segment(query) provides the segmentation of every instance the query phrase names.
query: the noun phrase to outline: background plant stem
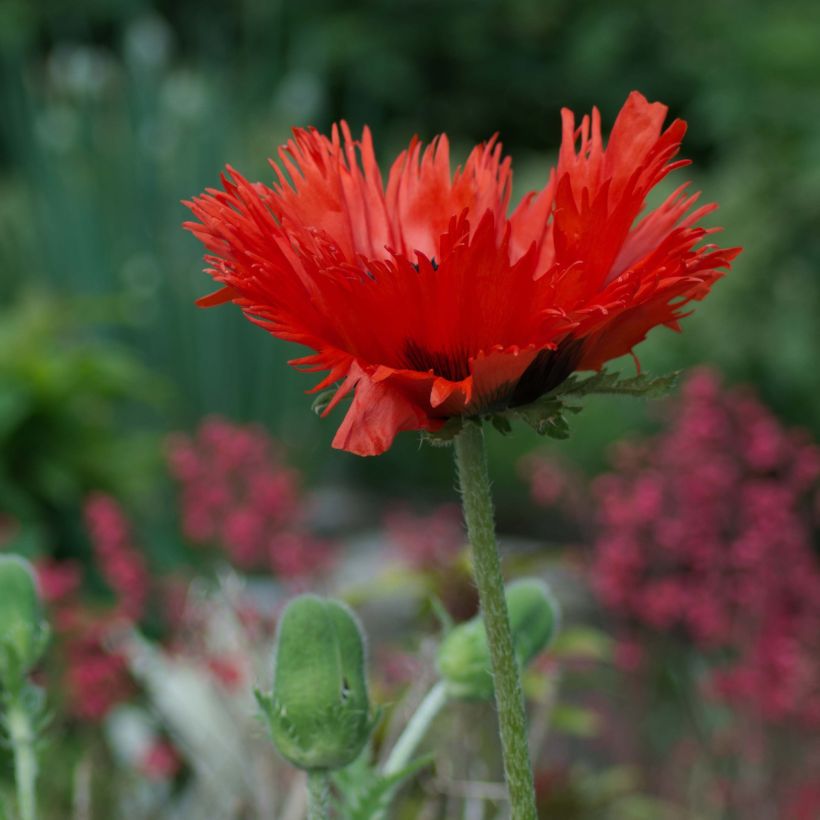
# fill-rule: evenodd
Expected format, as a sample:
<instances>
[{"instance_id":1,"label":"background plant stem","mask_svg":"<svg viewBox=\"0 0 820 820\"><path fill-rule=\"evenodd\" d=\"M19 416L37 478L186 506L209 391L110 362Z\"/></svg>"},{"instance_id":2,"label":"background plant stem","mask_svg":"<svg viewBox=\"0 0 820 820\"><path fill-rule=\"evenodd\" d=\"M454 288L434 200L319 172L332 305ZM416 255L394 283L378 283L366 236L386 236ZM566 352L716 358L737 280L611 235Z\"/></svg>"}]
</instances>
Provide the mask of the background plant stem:
<instances>
[{"instance_id":1,"label":"background plant stem","mask_svg":"<svg viewBox=\"0 0 820 820\"><path fill-rule=\"evenodd\" d=\"M37 764L34 746L35 736L29 715L19 696L15 696L9 704L6 719L10 740L14 755L19 820L37 820L35 784L37 775Z\"/></svg>"},{"instance_id":2,"label":"background plant stem","mask_svg":"<svg viewBox=\"0 0 820 820\"><path fill-rule=\"evenodd\" d=\"M479 424L466 422L454 443L464 515L473 552L474 569L491 656L500 734L501 738L505 772L513 820L537 820L533 778L528 749L525 707L518 664L514 652L495 531L494 512L485 451L483 430Z\"/></svg>"},{"instance_id":3,"label":"background plant stem","mask_svg":"<svg viewBox=\"0 0 820 820\"><path fill-rule=\"evenodd\" d=\"M427 731L430 725L447 701L446 686L444 682L439 681L429 691L408 723L391 752L384 766L383 775L395 774L407 765Z\"/></svg>"},{"instance_id":4,"label":"background plant stem","mask_svg":"<svg viewBox=\"0 0 820 820\"><path fill-rule=\"evenodd\" d=\"M308 773L308 820L328 820L329 816L330 793L329 792L329 778L327 772L323 770L313 770Z\"/></svg>"}]
</instances>

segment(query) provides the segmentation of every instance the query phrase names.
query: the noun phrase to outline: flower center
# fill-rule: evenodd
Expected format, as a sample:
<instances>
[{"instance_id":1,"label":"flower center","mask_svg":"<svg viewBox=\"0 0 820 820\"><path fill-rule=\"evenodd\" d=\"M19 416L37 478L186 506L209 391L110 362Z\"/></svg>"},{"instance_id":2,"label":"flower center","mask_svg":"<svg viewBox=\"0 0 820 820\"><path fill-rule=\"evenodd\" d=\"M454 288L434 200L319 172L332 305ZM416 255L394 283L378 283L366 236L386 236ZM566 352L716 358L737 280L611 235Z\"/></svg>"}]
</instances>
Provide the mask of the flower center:
<instances>
[{"instance_id":1,"label":"flower center","mask_svg":"<svg viewBox=\"0 0 820 820\"><path fill-rule=\"evenodd\" d=\"M468 355L463 351L432 352L412 340L407 340L404 349L404 357L411 369L423 372L431 370L437 375L454 382L463 380L470 375L468 360Z\"/></svg>"},{"instance_id":2,"label":"flower center","mask_svg":"<svg viewBox=\"0 0 820 820\"><path fill-rule=\"evenodd\" d=\"M583 340L569 338L559 344L557 350L542 350L524 372L515 386L509 401L510 408L531 403L563 382L574 372L581 357Z\"/></svg>"}]
</instances>

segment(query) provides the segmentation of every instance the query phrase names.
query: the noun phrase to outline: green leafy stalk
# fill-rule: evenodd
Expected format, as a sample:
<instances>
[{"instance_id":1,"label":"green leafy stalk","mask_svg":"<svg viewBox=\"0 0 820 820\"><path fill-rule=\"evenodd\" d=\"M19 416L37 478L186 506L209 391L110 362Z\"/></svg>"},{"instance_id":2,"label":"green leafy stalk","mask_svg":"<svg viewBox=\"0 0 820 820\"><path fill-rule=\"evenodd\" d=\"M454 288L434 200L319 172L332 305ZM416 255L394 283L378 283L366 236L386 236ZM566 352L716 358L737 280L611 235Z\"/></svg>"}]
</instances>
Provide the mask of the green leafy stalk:
<instances>
[{"instance_id":1,"label":"green leafy stalk","mask_svg":"<svg viewBox=\"0 0 820 820\"><path fill-rule=\"evenodd\" d=\"M514 649L494 525L494 515L482 428L476 422L466 422L454 443L464 513L473 554L474 568L491 657L496 700L506 779L510 799L512 820L533 820L537 818L534 786L528 747L525 707L518 664Z\"/></svg>"}]
</instances>

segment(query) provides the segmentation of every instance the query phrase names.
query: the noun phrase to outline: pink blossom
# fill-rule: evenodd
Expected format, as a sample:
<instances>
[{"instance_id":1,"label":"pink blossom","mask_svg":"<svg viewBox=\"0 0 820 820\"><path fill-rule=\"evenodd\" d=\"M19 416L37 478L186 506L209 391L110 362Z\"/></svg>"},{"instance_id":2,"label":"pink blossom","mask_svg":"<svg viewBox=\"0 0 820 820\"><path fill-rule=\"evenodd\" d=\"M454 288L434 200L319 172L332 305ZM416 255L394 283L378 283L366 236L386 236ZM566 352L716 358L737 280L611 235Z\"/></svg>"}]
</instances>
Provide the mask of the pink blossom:
<instances>
[{"instance_id":1,"label":"pink blossom","mask_svg":"<svg viewBox=\"0 0 820 820\"><path fill-rule=\"evenodd\" d=\"M420 569L433 569L451 564L464 546L465 540L460 510L456 505L446 504L438 507L428 514L419 515L399 506L385 516L385 527L388 540L411 566Z\"/></svg>"},{"instance_id":2,"label":"pink blossom","mask_svg":"<svg viewBox=\"0 0 820 820\"><path fill-rule=\"evenodd\" d=\"M58 561L51 559L42 559L36 563L36 570L41 594L46 604L55 604L70 598L78 591L82 583L83 570L77 561Z\"/></svg>"},{"instance_id":3,"label":"pink blossom","mask_svg":"<svg viewBox=\"0 0 820 820\"><path fill-rule=\"evenodd\" d=\"M224 551L234 565L245 571L268 569L286 577L305 576L327 565L327 543L304 535L304 502L300 490L298 473L284 464L276 442L260 427L253 425L237 425L218 417L210 417L204 421L193 436L175 434L168 439L167 452L169 472L179 486L182 532L188 541L199 546L214 546Z\"/></svg>"},{"instance_id":4,"label":"pink blossom","mask_svg":"<svg viewBox=\"0 0 820 820\"><path fill-rule=\"evenodd\" d=\"M153 780L170 780L178 773L181 767L181 760L175 748L168 741L156 740L147 750L138 763L139 771L146 777Z\"/></svg>"},{"instance_id":5,"label":"pink blossom","mask_svg":"<svg viewBox=\"0 0 820 820\"><path fill-rule=\"evenodd\" d=\"M130 523L120 505L113 497L100 493L94 493L86 499L84 511L86 523L92 542L95 558L101 574L111 588L117 594L120 613L132 620L138 620L144 612L149 592L150 581L146 562L141 552L133 543Z\"/></svg>"},{"instance_id":6,"label":"pink blossom","mask_svg":"<svg viewBox=\"0 0 820 820\"><path fill-rule=\"evenodd\" d=\"M708 691L740 708L747 706L773 722L793 720L820 722L820 568L814 548L819 527L814 501L820 477L820 450L803 432L787 430L747 389L724 390L715 376L705 370L695 373L683 387L681 398L672 406L668 429L652 439L618 448L613 472L598 479L592 487L600 509L592 581L604 605L634 629L676 634L692 642L715 659Z\"/></svg>"}]
</instances>

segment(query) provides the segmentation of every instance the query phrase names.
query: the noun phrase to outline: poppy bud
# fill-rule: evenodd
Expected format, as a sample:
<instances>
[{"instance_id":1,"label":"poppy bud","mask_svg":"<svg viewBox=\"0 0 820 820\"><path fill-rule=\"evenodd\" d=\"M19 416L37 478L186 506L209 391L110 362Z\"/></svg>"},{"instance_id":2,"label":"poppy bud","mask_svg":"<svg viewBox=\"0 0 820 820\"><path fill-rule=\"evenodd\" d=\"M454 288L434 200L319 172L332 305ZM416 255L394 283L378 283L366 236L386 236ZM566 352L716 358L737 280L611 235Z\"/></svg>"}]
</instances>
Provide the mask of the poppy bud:
<instances>
[{"instance_id":1,"label":"poppy bud","mask_svg":"<svg viewBox=\"0 0 820 820\"><path fill-rule=\"evenodd\" d=\"M372 728L365 672L365 639L359 621L350 609L338 601L305 594L295 599L285 608L278 627L274 660L274 690L268 695L257 695L268 722L273 741L282 755L297 767L308 770L341 768L352 762L363 748Z\"/></svg>"},{"instance_id":2,"label":"poppy bud","mask_svg":"<svg viewBox=\"0 0 820 820\"><path fill-rule=\"evenodd\" d=\"M471 620L456 627L446 636L439 649L437 661L439 671L447 686L449 697L466 700L490 700L494 694L490 653L482 617L478 615ZM559 607L546 583L537 579L523 579L507 585L506 596L513 642L518 661L523 668L546 648L557 631L560 615Z\"/></svg>"},{"instance_id":3,"label":"poppy bud","mask_svg":"<svg viewBox=\"0 0 820 820\"><path fill-rule=\"evenodd\" d=\"M33 569L27 561L15 555L0 555L0 685L7 689L14 688L39 660L44 651L48 635L48 628L45 622Z\"/></svg>"}]
</instances>

